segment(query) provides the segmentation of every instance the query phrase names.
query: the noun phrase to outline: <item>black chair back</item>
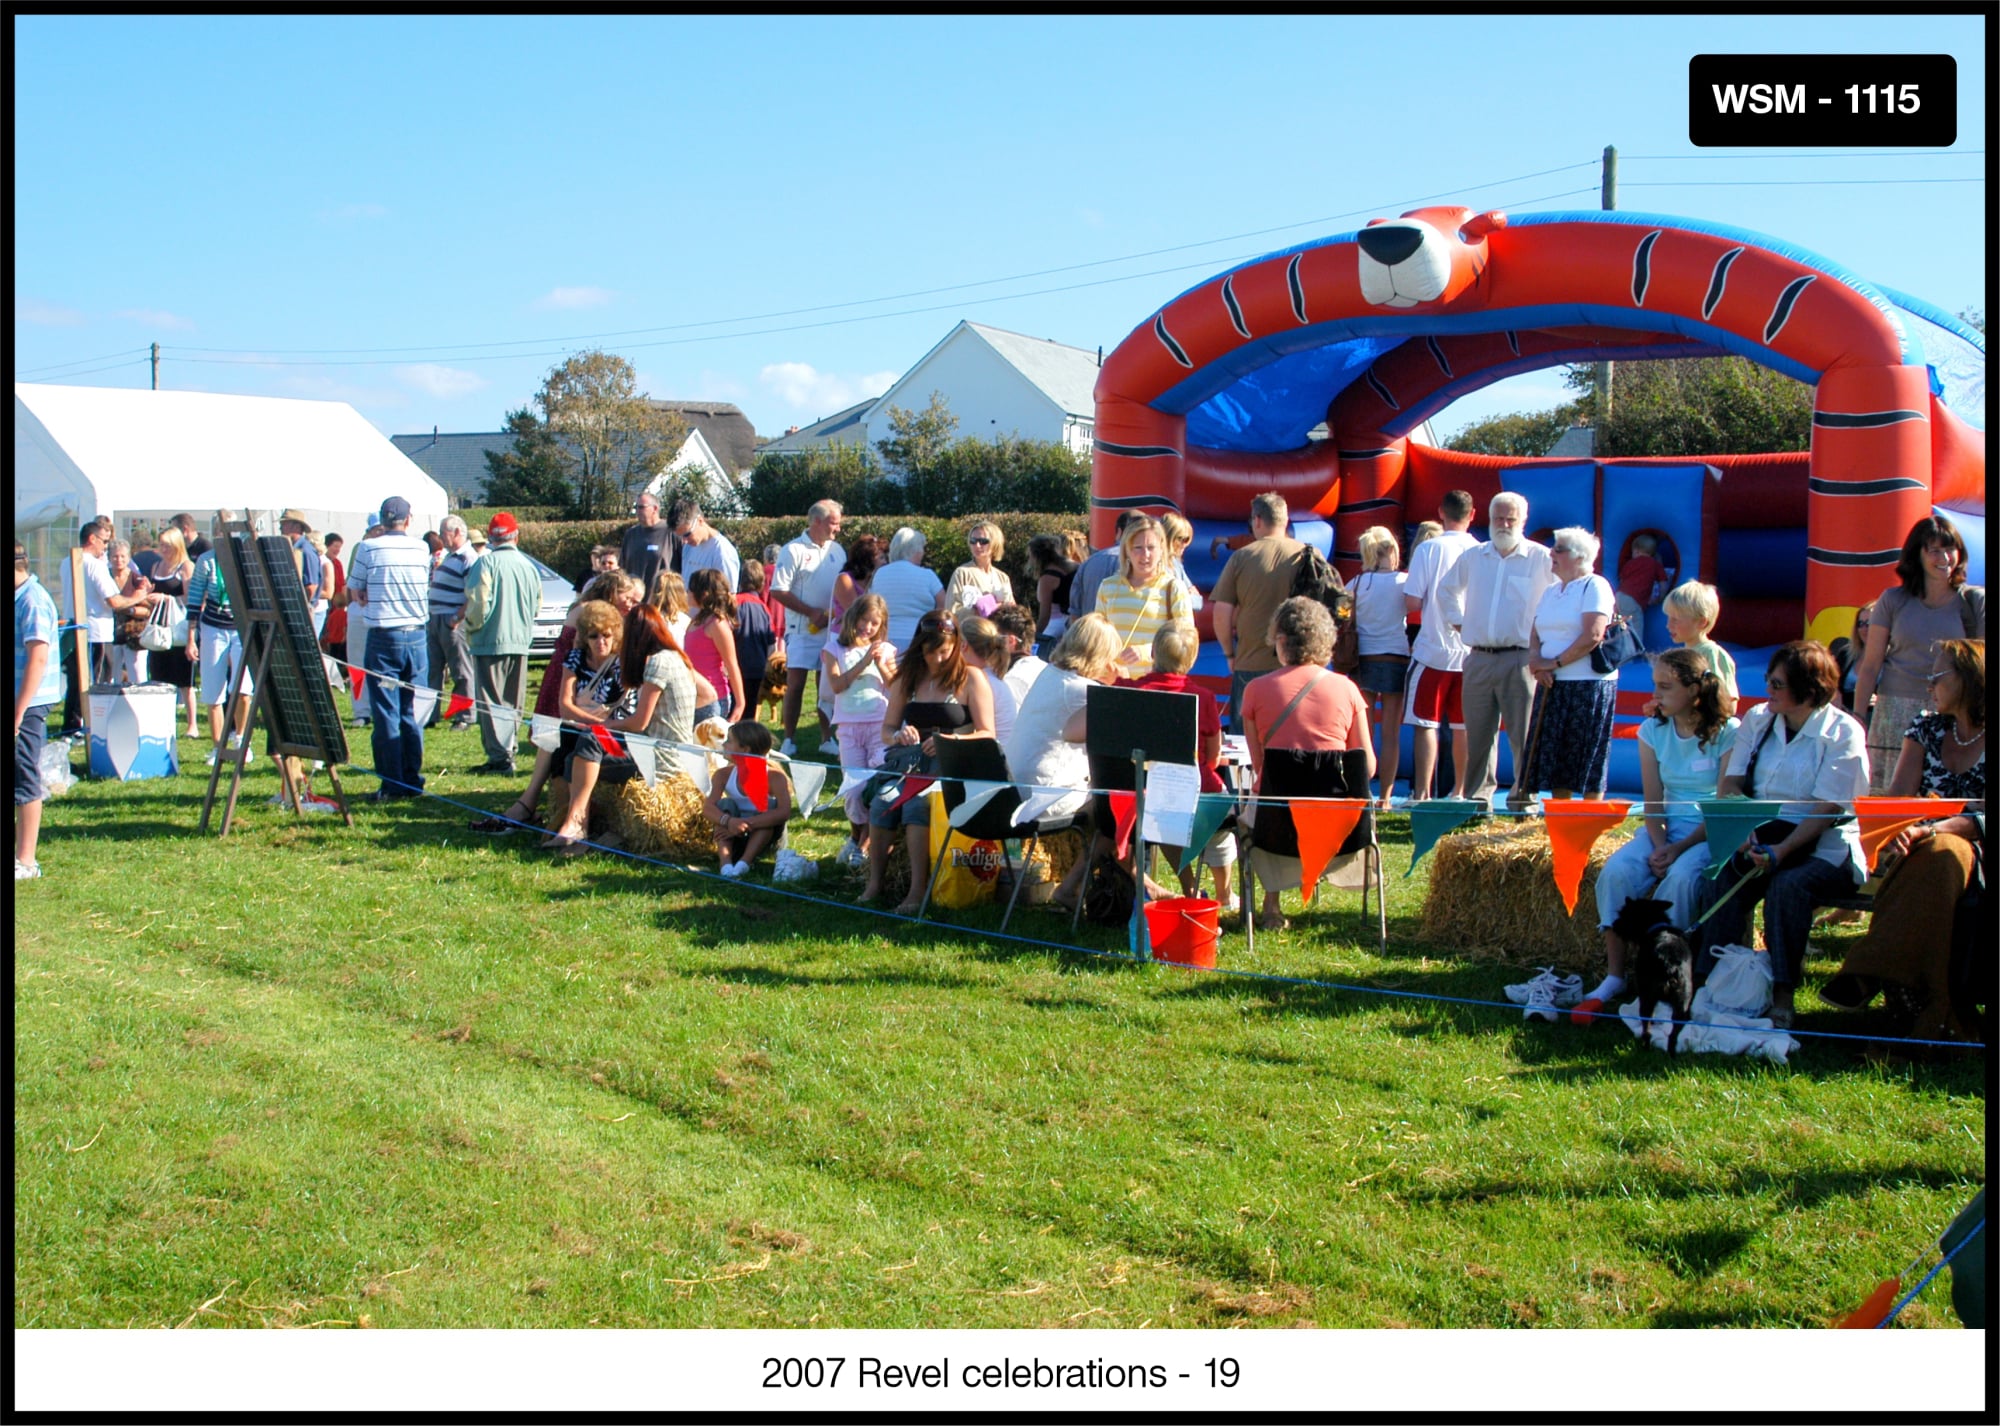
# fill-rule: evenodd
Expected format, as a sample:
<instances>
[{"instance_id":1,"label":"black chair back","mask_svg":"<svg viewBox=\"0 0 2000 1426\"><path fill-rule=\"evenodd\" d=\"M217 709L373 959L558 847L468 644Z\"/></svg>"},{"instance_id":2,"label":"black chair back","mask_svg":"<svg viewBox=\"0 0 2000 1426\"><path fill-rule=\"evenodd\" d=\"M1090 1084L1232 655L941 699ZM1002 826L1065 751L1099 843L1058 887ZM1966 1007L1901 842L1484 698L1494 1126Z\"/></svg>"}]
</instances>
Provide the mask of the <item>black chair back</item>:
<instances>
[{"instance_id":1,"label":"black chair back","mask_svg":"<svg viewBox=\"0 0 2000 1426\"><path fill-rule=\"evenodd\" d=\"M939 774L947 780L942 783L943 800L948 814L960 807L967 798L965 781L1010 782L1005 753L996 739L983 737L968 739L937 739ZM1023 800L1019 790L1011 786L997 794L958 833L974 840L996 840L1026 834L1011 824L1012 815Z\"/></svg>"},{"instance_id":2,"label":"black chair back","mask_svg":"<svg viewBox=\"0 0 2000 1426\"><path fill-rule=\"evenodd\" d=\"M1368 797L1367 754L1361 750L1265 749L1258 787L1259 797ZM1296 827L1288 804L1259 801L1251 844L1275 855L1295 857L1299 855ZM1375 836L1373 811L1366 811L1336 854L1349 855L1371 844Z\"/></svg>"}]
</instances>

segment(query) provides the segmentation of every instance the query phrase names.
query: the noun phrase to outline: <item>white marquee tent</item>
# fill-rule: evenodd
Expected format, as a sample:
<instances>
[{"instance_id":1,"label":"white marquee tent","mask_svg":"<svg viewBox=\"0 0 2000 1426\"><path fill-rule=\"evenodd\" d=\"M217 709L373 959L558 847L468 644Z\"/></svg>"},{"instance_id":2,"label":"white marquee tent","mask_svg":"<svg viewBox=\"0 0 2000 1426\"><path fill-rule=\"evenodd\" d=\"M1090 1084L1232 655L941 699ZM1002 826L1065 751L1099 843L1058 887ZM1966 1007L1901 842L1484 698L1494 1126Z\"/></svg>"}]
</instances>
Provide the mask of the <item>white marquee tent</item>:
<instances>
[{"instance_id":1,"label":"white marquee tent","mask_svg":"<svg viewBox=\"0 0 2000 1426\"><path fill-rule=\"evenodd\" d=\"M120 537L157 529L175 513L190 512L205 532L217 508L251 516L260 532L276 533L278 512L298 507L318 532L340 531L351 544L360 538L383 499L398 494L412 504L412 530L434 528L449 510L447 493L347 403L201 393L16 383L14 440L15 532L29 547L36 572L49 580L83 520L108 513Z\"/></svg>"}]
</instances>

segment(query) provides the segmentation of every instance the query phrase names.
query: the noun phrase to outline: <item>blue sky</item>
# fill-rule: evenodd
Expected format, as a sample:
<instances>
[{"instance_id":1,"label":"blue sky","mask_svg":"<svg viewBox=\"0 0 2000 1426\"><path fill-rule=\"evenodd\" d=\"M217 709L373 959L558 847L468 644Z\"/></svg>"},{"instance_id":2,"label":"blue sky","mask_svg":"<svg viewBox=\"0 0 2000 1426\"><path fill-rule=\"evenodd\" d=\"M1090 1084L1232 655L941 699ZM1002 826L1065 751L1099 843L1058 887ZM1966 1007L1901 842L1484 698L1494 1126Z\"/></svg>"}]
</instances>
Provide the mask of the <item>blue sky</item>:
<instances>
[{"instance_id":1,"label":"blue sky","mask_svg":"<svg viewBox=\"0 0 2000 1426\"><path fill-rule=\"evenodd\" d=\"M496 429L564 352L598 344L629 357L654 396L733 400L770 436L883 389L963 317L1088 348L1114 346L1163 301L1229 264L1432 200L1522 211L1597 207L1597 157L1608 142L1621 150L1621 208L1729 222L1790 240L1950 310L1983 305L1989 193L1982 179L1987 71L1976 17L1499 16L1278 18L16 17L15 377L143 387L146 343L161 342L163 387L349 400L384 432ZM1959 62L1959 144L1948 154L1837 157L1693 150L1686 138L1686 63L1695 52L1950 52ZM1452 406L1438 427L1563 399L1559 372L1507 381Z\"/></svg>"}]
</instances>

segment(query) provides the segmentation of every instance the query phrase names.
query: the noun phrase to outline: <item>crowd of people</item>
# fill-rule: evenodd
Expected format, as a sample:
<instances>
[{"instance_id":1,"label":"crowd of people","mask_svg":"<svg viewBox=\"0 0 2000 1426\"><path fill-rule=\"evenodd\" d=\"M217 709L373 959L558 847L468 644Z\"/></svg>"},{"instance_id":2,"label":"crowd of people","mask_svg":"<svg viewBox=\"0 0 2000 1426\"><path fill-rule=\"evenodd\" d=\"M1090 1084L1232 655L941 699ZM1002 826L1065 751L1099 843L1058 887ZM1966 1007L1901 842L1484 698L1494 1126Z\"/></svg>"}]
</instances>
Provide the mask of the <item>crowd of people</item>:
<instances>
[{"instance_id":1,"label":"crowd of people","mask_svg":"<svg viewBox=\"0 0 2000 1426\"><path fill-rule=\"evenodd\" d=\"M1788 1024L1816 911L1850 897L1868 874L1851 810L1855 797L1886 790L1940 798L1941 817L1898 840L1870 932L1827 998L1856 1006L1887 990L1910 998L1922 1024L1948 1031L1937 903L1974 883L1985 808L1984 591L1966 584L1964 540L1942 515L1919 521L1854 647L1851 699L1833 652L1797 639L1770 656L1763 701L1740 713L1734 662L1711 636L1722 611L1712 586L1674 578L1658 539L1635 536L1608 575L1596 533L1574 526L1531 539L1528 501L1504 490L1487 503L1485 540L1472 534L1475 501L1452 490L1404 553L1396 530L1368 529L1340 618L1298 588L1308 548L1290 535L1285 500L1259 494L1209 595L1214 637L1229 666L1228 729L1242 737L1248 792L1263 785L1271 753L1341 760L1350 793L1395 806L1403 727L1413 730L1408 798L1494 799L1503 731L1516 769L1504 806L1606 792L1619 666L1603 655L1612 626L1660 604L1673 648L1652 655L1653 693L1637 732L1646 817L1596 883L1607 969L1575 1013L1585 1023L1624 989L1628 951L1611 927L1627 898L1659 895L1705 953L1743 937L1760 901L1776 982L1775 1019ZM688 499L665 509L648 493L619 544L598 545L532 710L560 723L507 812L473 823L484 832L545 825L544 847L566 855L584 847L591 794L636 770L593 726L685 743L719 719L730 750L795 756L809 682L828 751L849 776L841 864L866 871L861 901L880 898L892 842L906 828L915 908L927 872L929 799L875 795L907 775L937 772L939 739L994 738L1015 780L1064 791L1048 815L1079 813L1107 783L1084 754L1089 687L1110 684L1185 695L1199 643L1185 519L1122 511L1110 546L1092 551L1079 530L1048 530L1029 540L1030 582L1015 590L999 526L982 520L967 529L970 558L941 579L916 528L841 542L841 505L817 502L796 538L746 560ZM292 510L282 520L325 653L367 674L356 719L367 724L383 802L422 793L426 724L480 729L487 773L514 774L540 584L506 513L478 532L454 515L427 537L411 533L409 503L392 497L352 552ZM183 515L138 559L98 521L79 532L93 678L164 681L207 708L214 759L245 737L252 691L224 708L243 652L214 555ZM1768 836L1747 848L1748 882L1710 877L1699 800L1738 793L1784 804ZM762 808L724 781L708 805L720 865L734 877L783 839L779 778ZM17 568L17 773L47 701L54 656L25 657L49 624L38 583ZM148 659L120 638L169 598L185 607L185 642ZM1223 712L1203 693L1197 758L1203 786L1221 787ZM1234 906L1227 838L1217 838L1183 880L1211 872L1219 900ZM758 718L763 685L783 679L776 740ZM36 875L32 822L17 834L17 875ZM1092 821L1099 850L1115 831L1099 797ZM1065 906L1080 896L1084 860L1054 895ZM1259 921L1283 924L1270 882Z\"/></svg>"}]
</instances>

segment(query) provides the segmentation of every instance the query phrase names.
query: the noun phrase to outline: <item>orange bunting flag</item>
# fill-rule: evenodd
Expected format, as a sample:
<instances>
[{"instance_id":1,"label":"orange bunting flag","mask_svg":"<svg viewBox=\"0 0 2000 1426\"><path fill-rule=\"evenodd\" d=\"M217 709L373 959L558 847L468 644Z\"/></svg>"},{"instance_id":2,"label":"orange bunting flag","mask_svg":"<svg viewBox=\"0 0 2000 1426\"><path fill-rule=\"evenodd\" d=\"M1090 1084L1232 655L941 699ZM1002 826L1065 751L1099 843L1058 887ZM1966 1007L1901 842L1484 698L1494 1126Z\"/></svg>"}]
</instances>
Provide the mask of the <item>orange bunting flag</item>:
<instances>
[{"instance_id":1,"label":"orange bunting flag","mask_svg":"<svg viewBox=\"0 0 2000 1426\"><path fill-rule=\"evenodd\" d=\"M1891 1278L1882 1282L1858 1308L1837 1324L1838 1329L1871 1329L1879 1327L1893 1307L1900 1289L1900 1279Z\"/></svg>"},{"instance_id":2,"label":"orange bunting flag","mask_svg":"<svg viewBox=\"0 0 2000 1426\"><path fill-rule=\"evenodd\" d=\"M1136 815L1136 794L1131 791L1114 791L1106 793L1115 819L1116 837L1115 853L1121 859L1127 856Z\"/></svg>"},{"instance_id":3,"label":"orange bunting flag","mask_svg":"<svg viewBox=\"0 0 2000 1426\"><path fill-rule=\"evenodd\" d=\"M738 786L743 796L761 811L768 810L769 800L768 765L763 757L749 754L736 754L731 757L736 769Z\"/></svg>"},{"instance_id":4,"label":"orange bunting flag","mask_svg":"<svg viewBox=\"0 0 2000 1426\"><path fill-rule=\"evenodd\" d=\"M1909 797L1857 797L1854 802L1860 842L1869 870L1874 871L1882 851L1902 831L1919 821L1951 815L1957 804L1942 803L1937 799Z\"/></svg>"},{"instance_id":5,"label":"orange bunting flag","mask_svg":"<svg viewBox=\"0 0 2000 1426\"><path fill-rule=\"evenodd\" d=\"M1296 832L1301 866L1301 896L1310 905L1320 878L1329 862L1354 829L1370 802L1366 799L1293 800L1290 810Z\"/></svg>"},{"instance_id":6,"label":"orange bunting flag","mask_svg":"<svg viewBox=\"0 0 2000 1426\"><path fill-rule=\"evenodd\" d=\"M1547 834L1550 840L1554 878L1567 913L1573 913L1584 872L1594 845L1603 832L1625 820L1632 804L1628 801L1596 799L1561 800L1549 799L1542 803Z\"/></svg>"}]
</instances>

